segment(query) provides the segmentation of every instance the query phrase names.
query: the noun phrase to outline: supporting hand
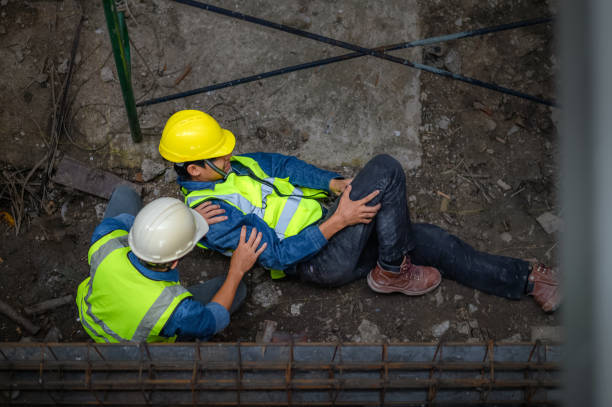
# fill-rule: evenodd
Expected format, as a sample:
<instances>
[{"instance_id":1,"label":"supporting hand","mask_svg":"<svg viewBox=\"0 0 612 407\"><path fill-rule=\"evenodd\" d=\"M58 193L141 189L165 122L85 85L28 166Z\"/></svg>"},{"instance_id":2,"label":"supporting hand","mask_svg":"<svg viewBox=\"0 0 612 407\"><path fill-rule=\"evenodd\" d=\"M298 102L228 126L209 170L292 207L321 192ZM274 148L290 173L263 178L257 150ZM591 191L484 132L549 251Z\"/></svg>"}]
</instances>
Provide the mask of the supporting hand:
<instances>
[{"instance_id":1,"label":"supporting hand","mask_svg":"<svg viewBox=\"0 0 612 407\"><path fill-rule=\"evenodd\" d=\"M206 221L210 225L221 222L229 218L226 216L218 216L226 212L225 210L220 208L220 206L212 203L211 201L206 201L195 208L195 211L199 213Z\"/></svg>"},{"instance_id":2,"label":"supporting hand","mask_svg":"<svg viewBox=\"0 0 612 407\"><path fill-rule=\"evenodd\" d=\"M340 199L338 206L333 216L337 216L341 220L341 224L345 227L359 223L370 223L380 209L381 204L370 206L366 205L379 194L380 190L375 190L365 197L359 200L353 201L350 198L350 193L352 189L352 185L348 185Z\"/></svg>"},{"instance_id":3,"label":"supporting hand","mask_svg":"<svg viewBox=\"0 0 612 407\"><path fill-rule=\"evenodd\" d=\"M337 208L333 215L319 226L322 234L328 240L336 233L346 227L359 223L370 223L380 209L381 204L370 206L366 205L381 192L376 190L360 200L352 201L349 196L352 189L350 184L346 186Z\"/></svg>"},{"instance_id":4,"label":"supporting hand","mask_svg":"<svg viewBox=\"0 0 612 407\"><path fill-rule=\"evenodd\" d=\"M219 290L212 299L211 302L215 302L230 310L235 294L237 288L242 278L246 272L250 270L259 256L267 247L267 243L263 244L258 248L262 238L262 232L258 233L256 228L253 228L248 240L246 240L246 226L242 226L239 243L232 257L227 277L225 281Z\"/></svg>"},{"instance_id":5,"label":"supporting hand","mask_svg":"<svg viewBox=\"0 0 612 407\"><path fill-rule=\"evenodd\" d=\"M242 226L239 243L232 256L230 264L229 274L235 273L241 277L250 270L259 256L265 249L267 246L267 242L258 247L262 239L262 233L253 228L248 240L246 240L246 226Z\"/></svg>"}]
</instances>

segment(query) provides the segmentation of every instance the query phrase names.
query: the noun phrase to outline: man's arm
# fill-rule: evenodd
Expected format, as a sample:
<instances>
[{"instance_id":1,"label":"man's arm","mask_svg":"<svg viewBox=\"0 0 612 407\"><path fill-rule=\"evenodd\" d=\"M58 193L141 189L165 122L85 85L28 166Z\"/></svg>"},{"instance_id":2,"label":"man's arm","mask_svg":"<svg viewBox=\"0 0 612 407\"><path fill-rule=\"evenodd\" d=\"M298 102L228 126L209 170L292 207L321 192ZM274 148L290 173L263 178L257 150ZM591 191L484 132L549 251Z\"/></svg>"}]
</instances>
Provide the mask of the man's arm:
<instances>
[{"instance_id":1,"label":"man's arm","mask_svg":"<svg viewBox=\"0 0 612 407\"><path fill-rule=\"evenodd\" d=\"M250 270L260 254L266 249L266 243L260 245L262 235L254 228L247 241L246 236L246 228L242 226L239 244L232 257L228 273L225 281L211 300L210 304L204 305L195 300L189 298L180 303L162 330L161 335L168 337L177 335L184 339L197 338L201 340L205 340L226 327L229 323L229 310L234 300L236 290L246 272Z\"/></svg>"},{"instance_id":2,"label":"man's arm","mask_svg":"<svg viewBox=\"0 0 612 407\"><path fill-rule=\"evenodd\" d=\"M330 181L337 178L343 178L337 173L324 170L303 161L293 156L288 156L275 153L250 153L241 155L254 159L268 175L279 178L288 178L293 185L329 191Z\"/></svg>"},{"instance_id":3,"label":"man's arm","mask_svg":"<svg viewBox=\"0 0 612 407\"><path fill-rule=\"evenodd\" d=\"M235 250L238 245L242 226L246 226L246 232L248 236L255 227L262 235L261 243L267 243L267 248L259 257L259 263L266 268L283 270L292 265L314 254L327 244L327 241L317 226L313 225L306 228L297 235L281 240L272 229L260 218L253 214L245 215L234 207L222 201L214 200L214 203L225 209L228 219L224 221L210 226L209 230L202 242L206 247L223 253L229 250Z\"/></svg>"},{"instance_id":4,"label":"man's arm","mask_svg":"<svg viewBox=\"0 0 612 407\"><path fill-rule=\"evenodd\" d=\"M95 229L92 235L91 242L92 245L98 240L102 237L111 232L115 230L122 230L129 231L132 226L134 222L135 217L130 214L121 214L114 217L109 218L105 218Z\"/></svg>"},{"instance_id":5,"label":"man's arm","mask_svg":"<svg viewBox=\"0 0 612 407\"><path fill-rule=\"evenodd\" d=\"M228 310L218 303L214 302L205 305L191 298L187 298L178 305L160 333L161 336L170 337L177 335L184 340L196 339L207 340L216 333L221 331L229 324L230 318Z\"/></svg>"},{"instance_id":6,"label":"man's arm","mask_svg":"<svg viewBox=\"0 0 612 407\"><path fill-rule=\"evenodd\" d=\"M315 225L308 226L296 235L280 240L274 230L270 227L260 218L253 214L245 215L230 205L221 201L215 202L226 210L227 220L211 226L208 233L203 240L203 244L210 248L223 252L235 249L239 241L241 228L245 226L248 234L254 227L263 234L261 242L267 244L267 248L259 258L259 263L266 268L283 270L296 263L312 256L324 247L333 235L344 228L359 223L370 223L380 208L380 204L370 206L366 205L380 193L376 190L361 200L352 201L349 196L351 189L350 184L343 194L336 210L333 215L319 226Z\"/></svg>"}]
</instances>

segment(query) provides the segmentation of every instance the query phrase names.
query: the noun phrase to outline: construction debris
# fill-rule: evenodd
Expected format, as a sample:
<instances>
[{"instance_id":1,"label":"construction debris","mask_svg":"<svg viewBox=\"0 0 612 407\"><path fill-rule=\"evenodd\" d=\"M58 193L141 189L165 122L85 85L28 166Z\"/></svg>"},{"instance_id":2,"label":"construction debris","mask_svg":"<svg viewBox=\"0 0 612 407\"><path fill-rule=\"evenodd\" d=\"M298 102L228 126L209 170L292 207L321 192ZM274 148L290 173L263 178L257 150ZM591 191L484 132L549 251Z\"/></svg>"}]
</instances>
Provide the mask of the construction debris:
<instances>
[{"instance_id":1,"label":"construction debris","mask_svg":"<svg viewBox=\"0 0 612 407\"><path fill-rule=\"evenodd\" d=\"M29 320L21 315L20 313L15 310L8 304L0 300L0 312L2 313L27 330L30 334L35 335L40 329L40 327L34 324Z\"/></svg>"},{"instance_id":2,"label":"construction debris","mask_svg":"<svg viewBox=\"0 0 612 407\"><path fill-rule=\"evenodd\" d=\"M555 215L550 212L546 212L538 216L536 220L548 234L551 234L562 230L563 226L563 222L562 219Z\"/></svg>"},{"instance_id":3,"label":"construction debris","mask_svg":"<svg viewBox=\"0 0 612 407\"><path fill-rule=\"evenodd\" d=\"M141 194L142 187L125 180L109 172L94 168L89 167L78 161L67 156L65 156L58 165L56 173L52 178L52 181L102 198L109 199L114 188L118 185L127 185L134 189Z\"/></svg>"},{"instance_id":4,"label":"construction debris","mask_svg":"<svg viewBox=\"0 0 612 407\"><path fill-rule=\"evenodd\" d=\"M73 296L69 294L62 297L57 298L45 301L26 308L25 307L24 312L28 315L33 315L45 312L73 302Z\"/></svg>"}]
</instances>

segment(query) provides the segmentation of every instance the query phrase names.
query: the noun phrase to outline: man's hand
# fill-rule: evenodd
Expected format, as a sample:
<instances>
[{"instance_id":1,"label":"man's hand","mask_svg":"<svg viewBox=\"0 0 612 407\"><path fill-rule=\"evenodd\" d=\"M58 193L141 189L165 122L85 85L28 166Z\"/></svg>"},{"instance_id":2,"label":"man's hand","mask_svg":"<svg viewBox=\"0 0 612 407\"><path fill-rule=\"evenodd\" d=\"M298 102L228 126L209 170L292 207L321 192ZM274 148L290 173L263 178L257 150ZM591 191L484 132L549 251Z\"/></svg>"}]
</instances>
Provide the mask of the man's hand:
<instances>
[{"instance_id":1,"label":"man's hand","mask_svg":"<svg viewBox=\"0 0 612 407\"><path fill-rule=\"evenodd\" d=\"M328 240L335 234L346 227L359 223L370 223L380 209L381 205L367 206L368 203L381 192L376 190L360 200L352 201L349 196L352 188L349 183L346 187L335 211L332 216L321 224L319 228L324 237Z\"/></svg>"},{"instance_id":2,"label":"man's hand","mask_svg":"<svg viewBox=\"0 0 612 407\"><path fill-rule=\"evenodd\" d=\"M212 203L211 201L206 201L195 208L195 211L199 213L206 221L210 225L221 222L229 218L226 216L218 216L224 214L225 210L220 208L220 206Z\"/></svg>"},{"instance_id":3,"label":"man's hand","mask_svg":"<svg viewBox=\"0 0 612 407\"><path fill-rule=\"evenodd\" d=\"M233 274L235 273L241 277L250 270L259 256L265 249L267 246L267 242L258 247L262 239L262 233L253 228L248 240L246 240L246 226L242 226L240 236L240 240L238 245L232 256L230 264L229 274Z\"/></svg>"},{"instance_id":4,"label":"man's hand","mask_svg":"<svg viewBox=\"0 0 612 407\"><path fill-rule=\"evenodd\" d=\"M330 180L329 187L329 189L333 194L338 195L342 194L348 185L352 182L353 178L348 178L350 179L334 179Z\"/></svg>"},{"instance_id":5,"label":"man's hand","mask_svg":"<svg viewBox=\"0 0 612 407\"><path fill-rule=\"evenodd\" d=\"M335 212L332 216L336 216L344 227L350 226L359 223L370 223L380 209L381 205L380 203L373 206L366 205L379 194L380 190L375 190L362 199L354 201L350 200L350 193L352 189L352 185L347 185L340 199L338 206Z\"/></svg>"}]
</instances>

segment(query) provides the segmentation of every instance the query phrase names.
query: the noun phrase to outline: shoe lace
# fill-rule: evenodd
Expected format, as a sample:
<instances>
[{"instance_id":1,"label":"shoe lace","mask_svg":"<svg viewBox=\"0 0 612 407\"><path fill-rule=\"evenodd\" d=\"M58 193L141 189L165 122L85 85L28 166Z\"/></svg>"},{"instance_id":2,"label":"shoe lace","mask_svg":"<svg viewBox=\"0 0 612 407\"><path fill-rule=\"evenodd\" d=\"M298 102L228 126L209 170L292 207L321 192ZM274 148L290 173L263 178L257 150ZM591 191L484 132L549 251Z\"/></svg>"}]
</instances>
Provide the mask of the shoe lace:
<instances>
[{"instance_id":1,"label":"shoe lace","mask_svg":"<svg viewBox=\"0 0 612 407\"><path fill-rule=\"evenodd\" d=\"M401 275L402 275L410 280L421 280L423 275L423 273L421 269L411 263L406 262L400 267Z\"/></svg>"},{"instance_id":2,"label":"shoe lace","mask_svg":"<svg viewBox=\"0 0 612 407\"><path fill-rule=\"evenodd\" d=\"M535 272L547 275L552 275L556 274L556 271L552 268L540 263L539 263L534 266L534 270Z\"/></svg>"}]
</instances>

